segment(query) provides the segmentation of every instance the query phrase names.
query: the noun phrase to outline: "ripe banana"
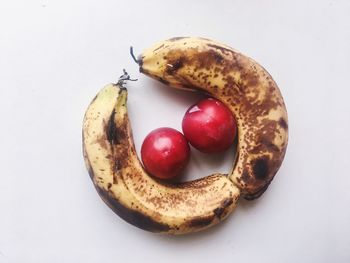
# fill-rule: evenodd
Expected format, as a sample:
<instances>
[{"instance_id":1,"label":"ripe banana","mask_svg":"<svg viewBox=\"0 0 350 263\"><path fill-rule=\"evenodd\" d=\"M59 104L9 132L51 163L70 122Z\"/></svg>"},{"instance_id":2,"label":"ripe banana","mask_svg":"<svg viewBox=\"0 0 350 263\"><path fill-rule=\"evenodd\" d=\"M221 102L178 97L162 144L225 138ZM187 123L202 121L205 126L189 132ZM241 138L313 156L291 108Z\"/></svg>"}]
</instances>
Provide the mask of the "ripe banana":
<instances>
[{"instance_id":1,"label":"ripe banana","mask_svg":"<svg viewBox=\"0 0 350 263\"><path fill-rule=\"evenodd\" d=\"M136 153L127 112L127 92L121 81L120 83L107 85L99 92L86 111L83 124L83 149L85 162L98 193L108 206L123 219L132 224L145 230L156 232L179 234L197 231L213 225L224 219L236 206L241 191L223 174L215 174L202 179L190 182L175 184L168 184L155 180L146 173L139 160Z\"/></svg>"},{"instance_id":2,"label":"ripe banana","mask_svg":"<svg viewBox=\"0 0 350 263\"><path fill-rule=\"evenodd\" d=\"M249 199L254 199L260 196L267 188L282 163L286 150L288 139L288 122L286 108L282 97L277 85L267 71L255 61L228 46L208 39L187 37L177 37L156 44L142 53L137 60L141 72L172 87L186 89L204 91L224 103L233 113L236 118L238 127L238 136L237 157L229 176L230 180L240 189L244 198Z\"/></svg>"}]
</instances>

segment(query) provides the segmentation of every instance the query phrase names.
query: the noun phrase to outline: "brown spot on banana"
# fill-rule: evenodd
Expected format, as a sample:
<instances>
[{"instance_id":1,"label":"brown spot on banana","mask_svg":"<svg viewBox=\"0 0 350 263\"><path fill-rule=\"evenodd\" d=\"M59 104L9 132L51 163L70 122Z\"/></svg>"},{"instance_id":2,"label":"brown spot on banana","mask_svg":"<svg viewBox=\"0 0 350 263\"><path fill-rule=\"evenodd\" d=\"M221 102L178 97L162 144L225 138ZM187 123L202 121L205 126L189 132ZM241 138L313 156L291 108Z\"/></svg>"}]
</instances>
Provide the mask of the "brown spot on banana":
<instances>
[{"instance_id":1,"label":"brown spot on banana","mask_svg":"<svg viewBox=\"0 0 350 263\"><path fill-rule=\"evenodd\" d=\"M215 218L215 215L211 215L213 216L205 217L201 217L195 218L190 221L189 220L188 227L193 228L202 228L206 227L212 223Z\"/></svg>"},{"instance_id":2,"label":"brown spot on banana","mask_svg":"<svg viewBox=\"0 0 350 263\"><path fill-rule=\"evenodd\" d=\"M283 129L287 130L288 129L288 125L286 121L283 117L281 117L278 123L279 123L279 124Z\"/></svg>"},{"instance_id":3,"label":"brown spot on banana","mask_svg":"<svg viewBox=\"0 0 350 263\"><path fill-rule=\"evenodd\" d=\"M176 41L186 38L184 37L172 37L174 38L170 38L169 41Z\"/></svg>"},{"instance_id":4,"label":"brown spot on banana","mask_svg":"<svg viewBox=\"0 0 350 263\"><path fill-rule=\"evenodd\" d=\"M216 224L227 217L235 208L241 191L228 179L227 175L216 174L194 181L183 183L173 184L161 182L150 177L144 170L136 154L126 108L127 90L117 85L111 84L103 88L88 108L85 115L83 125L83 147L85 163L97 191L106 204L124 220L142 229L154 232L181 234L202 230Z\"/></svg>"},{"instance_id":5,"label":"brown spot on banana","mask_svg":"<svg viewBox=\"0 0 350 263\"><path fill-rule=\"evenodd\" d=\"M225 201L224 199L222 206L218 208L217 207L214 211L215 216L216 216L220 219L221 217L225 215L226 208L230 206L234 201L235 200L230 199L226 199ZM235 201L237 201L236 199Z\"/></svg>"},{"instance_id":6,"label":"brown spot on banana","mask_svg":"<svg viewBox=\"0 0 350 263\"><path fill-rule=\"evenodd\" d=\"M166 83L171 87L203 91L218 99L227 105L236 117L238 128L238 134L237 157L229 176L236 186L240 188L244 197L250 200L258 197L265 191L277 172L284 158L288 141L288 119L284 101L277 85L267 71L255 61L228 46L208 39L187 37L188 38L175 38L158 43L154 46L144 51L140 57L140 72Z\"/></svg>"}]
</instances>

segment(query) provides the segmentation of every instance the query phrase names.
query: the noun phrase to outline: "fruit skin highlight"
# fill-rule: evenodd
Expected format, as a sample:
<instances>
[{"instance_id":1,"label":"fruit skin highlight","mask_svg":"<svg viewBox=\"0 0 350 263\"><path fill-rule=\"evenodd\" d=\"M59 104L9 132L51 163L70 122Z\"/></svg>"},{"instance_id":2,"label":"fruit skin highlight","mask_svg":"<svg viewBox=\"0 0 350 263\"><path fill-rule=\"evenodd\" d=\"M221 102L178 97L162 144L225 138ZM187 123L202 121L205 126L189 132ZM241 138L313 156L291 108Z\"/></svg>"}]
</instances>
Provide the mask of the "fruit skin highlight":
<instances>
[{"instance_id":1,"label":"fruit skin highlight","mask_svg":"<svg viewBox=\"0 0 350 263\"><path fill-rule=\"evenodd\" d=\"M146 170L155 177L162 179L170 179L180 175L188 163L190 158L190 149L186 138L178 131L172 128L162 127L154 130L147 135L141 147L141 157Z\"/></svg>"},{"instance_id":2,"label":"fruit skin highlight","mask_svg":"<svg viewBox=\"0 0 350 263\"><path fill-rule=\"evenodd\" d=\"M189 108L185 114L182 123L182 129L185 136L192 146L204 153L218 153L227 150L232 144L236 136L236 129L237 127L236 122L232 113L223 103L213 98L207 98L200 101Z\"/></svg>"}]
</instances>

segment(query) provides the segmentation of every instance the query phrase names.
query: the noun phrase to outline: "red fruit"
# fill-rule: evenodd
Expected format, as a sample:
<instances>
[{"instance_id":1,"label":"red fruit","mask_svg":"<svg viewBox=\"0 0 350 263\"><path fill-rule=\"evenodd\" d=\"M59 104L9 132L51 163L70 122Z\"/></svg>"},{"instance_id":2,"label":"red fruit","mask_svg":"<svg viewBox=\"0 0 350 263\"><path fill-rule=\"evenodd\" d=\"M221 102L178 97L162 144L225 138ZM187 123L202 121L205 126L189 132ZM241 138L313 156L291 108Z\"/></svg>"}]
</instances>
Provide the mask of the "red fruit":
<instances>
[{"instance_id":1,"label":"red fruit","mask_svg":"<svg viewBox=\"0 0 350 263\"><path fill-rule=\"evenodd\" d=\"M144 140L141 149L141 157L146 170L152 175L161 179L168 179L173 178L181 174L181 173L189 162L190 154L190 149L187 141L183 134L174 129L165 127L163 128L159 128L149 133Z\"/></svg>"},{"instance_id":2,"label":"red fruit","mask_svg":"<svg viewBox=\"0 0 350 263\"><path fill-rule=\"evenodd\" d=\"M183 133L192 146L204 153L212 153L221 152L227 149L234 141L236 134L237 126L236 121L230 110L221 102L212 98L206 98L191 106L187 111L183 119L182 124Z\"/></svg>"}]
</instances>

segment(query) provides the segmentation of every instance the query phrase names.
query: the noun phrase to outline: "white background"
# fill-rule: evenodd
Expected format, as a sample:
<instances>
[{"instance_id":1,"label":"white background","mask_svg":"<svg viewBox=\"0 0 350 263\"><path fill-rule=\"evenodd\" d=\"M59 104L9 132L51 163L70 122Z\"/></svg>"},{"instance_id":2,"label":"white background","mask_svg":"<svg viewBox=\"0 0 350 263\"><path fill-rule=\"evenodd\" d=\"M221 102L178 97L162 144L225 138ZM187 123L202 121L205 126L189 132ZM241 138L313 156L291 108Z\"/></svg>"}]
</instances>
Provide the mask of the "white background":
<instances>
[{"instance_id":1,"label":"white background","mask_svg":"<svg viewBox=\"0 0 350 263\"><path fill-rule=\"evenodd\" d=\"M1 126L0 133L0 263L81 262L275 262L350 262L350 105L349 101L350 51L350 2L345 0L311 1L246 1L242 0L226 1L161 1L109 0L99 1L1 0L0 5L0 99ZM236 211L223 223L207 231L180 237L155 235L138 229L124 222L102 202L95 191L84 166L81 147L81 125L84 112L90 101L103 85L116 81L124 68L140 81L129 84L129 110L138 151L143 139L149 131L160 126L168 126L180 129L183 112L200 97L186 92L172 90L140 74L128 51L131 44L137 54L155 42L172 36L203 36L224 42L256 59L273 75L283 93L289 114L290 140L286 157L282 167L267 192L259 199L253 202L242 201ZM216 156L205 156L193 151L191 164L186 173L186 180L202 177L215 171L228 172L233 156L232 152Z\"/></svg>"}]
</instances>

